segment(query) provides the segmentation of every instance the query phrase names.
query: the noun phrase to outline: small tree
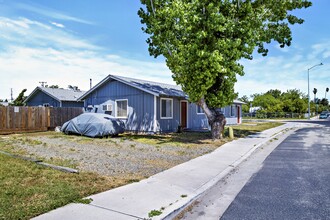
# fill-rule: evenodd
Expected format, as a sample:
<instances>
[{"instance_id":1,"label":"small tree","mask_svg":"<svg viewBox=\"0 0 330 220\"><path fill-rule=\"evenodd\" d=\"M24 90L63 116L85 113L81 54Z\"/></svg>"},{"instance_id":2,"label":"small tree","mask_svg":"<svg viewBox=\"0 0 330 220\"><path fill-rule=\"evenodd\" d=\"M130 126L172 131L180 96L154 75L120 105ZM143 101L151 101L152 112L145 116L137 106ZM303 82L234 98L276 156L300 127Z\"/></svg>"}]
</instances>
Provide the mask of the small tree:
<instances>
[{"instance_id":1,"label":"small tree","mask_svg":"<svg viewBox=\"0 0 330 220\"><path fill-rule=\"evenodd\" d=\"M23 89L19 94L17 98L13 101L14 102L10 104L13 106L23 106L24 104L24 100L26 99L26 95L25 97L24 94L27 90L28 89Z\"/></svg>"},{"instance_id":2,"label":"small tree","mask_svg":"<svg viewBox=\"0 0 330 220\"><path fill-rule=\"evenodd\" d=\"M289 24L300 24L304 21L289 13L290 11L311 6L311 2L304 0L279 0L275 2L271 0L196 0L192 1L182 0L140 0L146 8L141 8L138 13L141 18L141 22L146 25L142 30L150 36L147 40L150 55L157 57L161 55L165 57L167 65L172 72L174 81L181 86L184 92L189 95L189 100L196 103L202 107L208 119L212 132L212 137L218 140L225 123L225 118L217 109L232 103L237 96L234 90L234 85L237 80L236 75L244 75L243 66L238 62L243 58L252 59L252 53L257 46L258 52L265 56L269 53L264 44L269 43L273 40L278 42L281 47L290 46L292 38Z\"/></svg>"},{"instance_id":3,"label":"small tree","mask_svg":"<svg viewBox=\"0 0 330 220\"><path fill-rule=\"evenodd\" d=\"M250 104L251 102L249 100L248 96L245 95L240 98L237 99L247 104L243 104L242 107L242 111L245 113L249 113L250 108Z\"/></svg>"}]
</instances>

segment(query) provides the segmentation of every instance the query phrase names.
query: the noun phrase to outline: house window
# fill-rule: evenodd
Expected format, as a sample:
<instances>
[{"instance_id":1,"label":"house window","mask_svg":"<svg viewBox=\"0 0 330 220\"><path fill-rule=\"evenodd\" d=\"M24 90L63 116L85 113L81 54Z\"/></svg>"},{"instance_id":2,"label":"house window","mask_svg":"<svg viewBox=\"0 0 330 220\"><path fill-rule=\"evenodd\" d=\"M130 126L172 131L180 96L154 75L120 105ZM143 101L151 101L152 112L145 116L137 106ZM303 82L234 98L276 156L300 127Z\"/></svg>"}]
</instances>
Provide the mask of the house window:
<instances>
[{"instance_id":1,"label":"house window","mask_svg":"<svg viewBox=\"0 0 330 220\"><path fill-rule=\"evenodd\" d=\"M127 118L128 113L127 109L128 111L128 100L116 100L116 117L121 118Z\"/></svg>"},{"instance_id":2,"label":"house window","mask_svg":"<svg viewBox=\"0 0 330 220\"><path fill-rule=\"evenodd\" d=\"M112 104L105 104L107 105L102 105L103 112L104 111L113 111Z\"/></svg>"},{"instance_id":3,"label":"house window","mask_svg":"<svg viewBox=\"0 0 330 220\"><path fill-rule=\"evenodd\" d=\"M203 112L202 106L201 108L198 104L197 106L197 114L204 114L204 110Z\"/></svg>"},{"instance_id":4,"label":"house window","mask_svg":"<svg viewBox=\"0 0 330 220\"><path fill-rule=\"evenodd\" d=\"M235 116L235 112L236 108L235 105L231 105L230 110L230 116L233 116L231 117Z\"/></svg>"},{"instance_id":5,"label":"house window","mask_svg":"<svg viewBox=\"0 0 330 220\"><path fill-rule=\"evenodd\" d=\"M161 113L160 118L163 119L172 119L173 117L173 99L165 98L161 98L160 101L160 107Z\"/></svg>"},{"instance_id":6,"label":"house window","mask_svg":"<svg viewBox=\"0 0 330 220\"><path fill-rule=\"evenodd\" d=\"M50 104L49 103L45 103L44 102L43 107L50 107Z\"/></svg>"}]
</instances>

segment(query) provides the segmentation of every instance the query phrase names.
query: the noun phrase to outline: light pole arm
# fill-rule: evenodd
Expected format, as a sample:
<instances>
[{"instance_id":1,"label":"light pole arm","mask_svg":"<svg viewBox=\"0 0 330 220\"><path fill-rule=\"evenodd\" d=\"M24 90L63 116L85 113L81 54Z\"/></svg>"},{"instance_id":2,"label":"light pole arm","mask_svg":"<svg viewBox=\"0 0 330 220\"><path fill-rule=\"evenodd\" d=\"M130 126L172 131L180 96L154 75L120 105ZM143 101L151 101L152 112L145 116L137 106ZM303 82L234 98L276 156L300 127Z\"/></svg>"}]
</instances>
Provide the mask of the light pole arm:
<instances>
[{"instance_id":1,"label":"light pole arm","mask_svg":"<svg viewBox=\"0 0 330 220\"><path fill-rule=\"evenodd\" d=\"M308 119L310 119L310 95L309 80L309 71L314 68L318 66L324 65L322 64L324 63L321 63L317 64L309 68L308 69Z\"/></svg>"}]
</instances>

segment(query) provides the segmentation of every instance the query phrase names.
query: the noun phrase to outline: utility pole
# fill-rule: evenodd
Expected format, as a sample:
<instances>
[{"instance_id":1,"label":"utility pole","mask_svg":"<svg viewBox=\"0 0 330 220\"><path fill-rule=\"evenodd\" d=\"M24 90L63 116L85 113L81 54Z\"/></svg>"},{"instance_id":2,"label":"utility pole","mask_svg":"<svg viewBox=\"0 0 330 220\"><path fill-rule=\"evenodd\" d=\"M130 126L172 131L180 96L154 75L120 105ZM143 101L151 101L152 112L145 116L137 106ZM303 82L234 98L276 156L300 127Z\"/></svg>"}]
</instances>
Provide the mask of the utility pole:
<instances>
[{"instance_id":1,"label":"utility pole","mask_svg":"<svg viewBox=\"0 0 330 220\"><path fill-rule=\"evenodd\" d=\"M13 98L13 88L11 88L11 101L12 103L14 99Z\"/></svg>"},{"instance_id":2,"label":"utility pole","mask_svg":"<svg viewBox=\"0 0 330 220\"><path fill-rule=\"evenodd\" d=\"M310 98L309 83L309 74L310 70L318 66L320 66L324 64L322 63L318 64L317 64L309 68L308 69L307 73L308 72L307 76L308 74L308 119L310 119Z\"/></svg>"}]
</instances>

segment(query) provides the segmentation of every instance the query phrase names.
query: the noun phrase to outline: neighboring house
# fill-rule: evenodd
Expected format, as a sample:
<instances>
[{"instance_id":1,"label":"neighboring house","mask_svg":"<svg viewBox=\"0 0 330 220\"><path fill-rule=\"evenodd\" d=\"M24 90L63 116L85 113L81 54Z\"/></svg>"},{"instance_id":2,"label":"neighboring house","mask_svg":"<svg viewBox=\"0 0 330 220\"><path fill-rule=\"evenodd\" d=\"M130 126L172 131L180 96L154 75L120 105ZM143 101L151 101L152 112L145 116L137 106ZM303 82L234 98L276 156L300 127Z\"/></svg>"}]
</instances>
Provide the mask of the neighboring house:
<instances>
[{"instance_id":1,"label":"neighboring house","mask_svg":"<svg viewBox=\"0 0 330 220\"><path fill-rule=\"evenodd\" d=\"M151 132L176 131L180 124L183 128L194 129L208 129L208 121L202 110L198 105L189 102L186 94L182 91L180 86L166 84L124 77L109 75L79 98L79 100L84 100L84 104L86 111L90 111L109 114L117 118L124 120L128 131ZM225 115L227 120L227 124L234 124L241 123L241 118L242 110L241 106L243 102L235 101L233 105L221 109Z\"/></svg>"},{"instance_id":2,"label":"neighboring house","mask_svg":"<svg viewBox=\"0 0 330 220\"><path fill-rule=\"evenodd\" d=\"M85 91L81 91L76 88L72 90L73 89L62 89L56 88L40 87L36 87L31 93L25 100L24 102L25 102L27 106L35 106L56 107L83 107L84 103L83 101L77 100L77 99L85 93Z\"/></svg>"},{"instance_id":3,"label":"neighboring house","mask_svg":"<svg viewBox=\"0 0 330 220\"><path fill-rule=\"evenodd\" d=\"M254 113L254 115L257 111L262 109L262 107L258 106L254 107L250 107L249 109L249 113Z\"/></svg>"}]
</instances>

